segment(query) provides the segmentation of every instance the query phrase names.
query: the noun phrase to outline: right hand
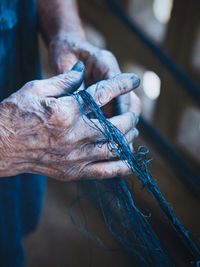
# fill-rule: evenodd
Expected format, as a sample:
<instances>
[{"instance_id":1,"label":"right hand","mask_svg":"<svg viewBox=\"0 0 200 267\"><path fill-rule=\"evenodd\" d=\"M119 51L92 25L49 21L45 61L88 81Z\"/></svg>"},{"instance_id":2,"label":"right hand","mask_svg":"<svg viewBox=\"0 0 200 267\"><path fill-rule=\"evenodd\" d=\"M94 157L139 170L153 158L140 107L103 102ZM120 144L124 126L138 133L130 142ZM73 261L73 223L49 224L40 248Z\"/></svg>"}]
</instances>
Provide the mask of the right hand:
<instances>
[{"instance_id":1,"label":"right hand","mask_svg":"<svg viewBox=\"0 0 200 267\"><path fill-rule=\"evenodd\" d=\"M104 139L101 133L90 126L91 122L82 116L77 101L71 96L64 96L78 89L83 80L84 66L80 62L75 65L73 69L64 74L59 75L49 79L29 82L21 89L2 102L0 106L1 145L3 146L0 158L0 176L10 176L25 172L36 173L66 181L82 179L100 179L129 174L129 170L125 163L119 160L113 160L113 154L108 150L107 143L103 142L101 146L95 141ZM103 106L116 97L129 92L139 85L139 79L133 74L120 74L115 77L106 81L99 82L86 89L93 97L99 106ZM137 134L135 127L135 117L133 113L129 112L113 117L109 119L118 129L122 131L130 143Z\"/></svg>"}]
</instances>

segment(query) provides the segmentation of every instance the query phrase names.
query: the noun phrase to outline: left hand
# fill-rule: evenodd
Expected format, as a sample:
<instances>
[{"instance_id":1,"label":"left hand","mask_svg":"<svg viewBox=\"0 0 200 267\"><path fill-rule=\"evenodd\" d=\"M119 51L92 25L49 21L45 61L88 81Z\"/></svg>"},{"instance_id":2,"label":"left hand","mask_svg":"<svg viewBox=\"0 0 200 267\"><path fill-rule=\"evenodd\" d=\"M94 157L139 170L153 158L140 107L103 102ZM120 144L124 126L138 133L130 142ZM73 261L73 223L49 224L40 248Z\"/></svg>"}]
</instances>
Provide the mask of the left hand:
<instances>
[{"instance_id":1,"label":"left hand","mask_svg":"<svg viewBox=\"0 0 200 267\"><path fill-rule=\"evenodd\" d=\"M88 42L84 39L74 34L68 33L60 33L55 37L54 37L50 43L49 47L50 51L50 60L52 65L54 69L57 74L66 72L72 67L77 60L80 60L84 63L86 71L85 74L85 82L87 86L97 82L98 81L108 79L113 77L120 73L121 73L119 66L115 57L112 53L106 50L97 48ZM135 93L131 92L132 93L121 96L117 99L118 111L119 113L123 113L128 111L132 112L138 116L141 112L140 101ZM106 116L110 117L116 110L113 105L108 105L104 111Z\"/></svg>"}]
</instances>

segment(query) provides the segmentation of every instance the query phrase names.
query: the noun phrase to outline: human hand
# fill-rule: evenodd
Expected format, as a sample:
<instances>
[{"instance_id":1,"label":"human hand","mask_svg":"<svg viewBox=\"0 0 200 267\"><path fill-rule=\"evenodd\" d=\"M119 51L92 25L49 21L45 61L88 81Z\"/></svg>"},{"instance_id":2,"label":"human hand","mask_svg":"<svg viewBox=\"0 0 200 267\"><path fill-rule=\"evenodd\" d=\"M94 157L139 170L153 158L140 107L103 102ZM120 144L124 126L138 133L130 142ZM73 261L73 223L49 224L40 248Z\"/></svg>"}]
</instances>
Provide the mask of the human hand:
<instances>
[{"instance_id":1,"label":"human hand","mask_svg":"<svg viewBox=\"0 0 200 267\"><path fill-rule=\"evenodd\" d=\"M80 112L79 105L73 96L63 96L77 90L82 82L83 78L83 65L79 62L73 69L64 74L45 80L29 82L21 89L3 101L0 106L0 126L1 135L0 143L1 147L0 164L0 176L10 176L25 172L37 173L65 181L92 178L100 179L129 174L129 170L124 162L117 160L113 161L114 156L108 149L105 139L100 147L96 140L104 140L101 133L88 125L90 122L86 122ZM138 78L132 74L121 74L109 80L100 82L89 87L87 91L92 95L99 106L103 106L116 97L122 94L129 92L139 84ZM111 122L124 133L130 144L137 133L135 129L135 116L130 111L121 115L110 118Z\"/></svg>"},{"instance_id":2,"label":"human hand","mask_svg":"<svg viewBox=\"0 0 200 267\"><path fill-rule=\"evenodd\" d=\"M91 44L84 39L73 33L65 33L61 32L52 39L49 45L50 59L52 66L56 73L62 73L69 70L76 61L80 60L84 63L85 67L85 80L87 86L101 80L109 79L121 72L118 64L116 59L112 53L106 50L97 47Z\"/></svg>"},{"instance_id":3,"label":"human hand","mask_svg":"<svg viewBox=\"0 0 200 267\"><path fill-rule=\"evenodd\" d=\"M119 66L115 57L112 53L106 50L100 49L87 42L87 41L74 34L67 34L62 32L55 36L52 40L49 45L50 51L50 59L53 67L56 73L63 73L66 71L68 71L77 59L81 60L84 64L86 69L85 74L85 81L87 85L93 84L98 81L108 79L113 77L120 73L121 73ZM130 94L126 94L117 98L117 104L118 108L117 112L121 114L125 112L130 111L134 113L139 116L141 109L140 100L134 92ZM111 116L117 111L113 104L109 103L103 110L107 117Z\"/></svg>"}]
</instances>

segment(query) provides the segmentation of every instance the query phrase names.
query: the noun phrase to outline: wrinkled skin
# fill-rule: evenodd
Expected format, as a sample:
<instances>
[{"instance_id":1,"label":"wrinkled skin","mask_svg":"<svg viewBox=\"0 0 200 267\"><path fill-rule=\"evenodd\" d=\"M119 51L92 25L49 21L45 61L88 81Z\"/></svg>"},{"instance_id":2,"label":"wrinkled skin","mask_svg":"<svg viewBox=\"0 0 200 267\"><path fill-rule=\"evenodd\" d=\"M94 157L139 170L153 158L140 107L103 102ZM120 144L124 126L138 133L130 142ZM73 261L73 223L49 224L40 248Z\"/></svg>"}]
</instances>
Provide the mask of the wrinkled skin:
<instances>
[{"instance_id":1,"label":"wrinkled skin","mask_svg":"<svg viewBox=\"0 0 200 267\"><path fill-rule=\"evenodd\" d=\"M92 178L100 179L129 174L129 170L125 164L119 160L113 161L114 155L108 150L107 145L101 134L95 129L90 127L81 114L77 101L71 96L63 96L78 89L83 79L83 65L80 71L80 61L78 70L73 70L46 80L36 81L29 82L21 89L3 101L0 106L0 123L1 127L0 140L0 144L2 148L2 152L0 156L0 176L9 176L24 172L37 173L64 181ZM88 87L87 91L92 95L99 106L103 106L116 97L125 93L129 92L139 84L138 78L132 74L119 74L114 78L104 81L98 83ZM132 112L127 112L122 115L113 117L109 120L123 132L130 143L137 134L135 127L135 122L136 118ZM101 142L100 146L96 144L96 141Z\"/></svg>"},{"instance_id":2,"label":"wrinkled skin","mask_svg":"<svg viewBox=\"0 0 200 267\"><path fill-rule=\"evenodd\" d=\"M50 56L50 60L53 67L56 73L62 73L69 70L74 63L78 60L80 60L84 63L86 70L85 81L86 85L90 85L98 81L111 78L120 73L121 73L119 66L115 57L111 52L103 49L100 49L92 45L79 35L74 33L68 33L60 31L57 35L53 37L49 45ZM136 114L139 115L141 111L140 100L133 91L132 93L121 96L117 98L117 110L119 113L123 113L130 110ZM109 117L116 111L116 108L110 103L104 109L105 114Z\"/></svg>"},{"instance_id":3,"label":"wrinkled skin","mask_svg":"<svg viewBox=\"0 0 200 267\"><path fill-rule=\"evenodd\" d=\"M97 81L103 80L114 76L120 73L119 65L118 65L117 61L112 53L106 50L98 48L94 46L85 40L74 34L60 33L55 37L53 38L50 44L50 50L51 62L53 67L57 73L62 73L68 70L78 59L82 61L86 67L85 80L87 84L91 84Z\"/></svg>"},{"instance_id":4,"label":"wrinkled skin","mask_svg":"<svg viewBox=\"0 0 200 267\"><path fill-rule=\"evenodd\" d=\"M81 60L84 64L86 68L86 74L85 78L86 86L90 85L98 81L111 78L120 73L121 73L119 66L116 59L112 53L106 50L97 48L86 40L84 31L78 11L78 6L75 0L37 0L37 5L39 24L39 28L45 42L49 50L50 61L57 75L58 74L68 71L77 60ZM118 113L122 113L128 111L130 105L132 110L132 111L139 115L140 111L140 99L133 93L132 98L128 95L118 98L118 107L113 107L110 102L109 109L106 113L110 117L116 109Z\"/></svg>"}]
</instances>

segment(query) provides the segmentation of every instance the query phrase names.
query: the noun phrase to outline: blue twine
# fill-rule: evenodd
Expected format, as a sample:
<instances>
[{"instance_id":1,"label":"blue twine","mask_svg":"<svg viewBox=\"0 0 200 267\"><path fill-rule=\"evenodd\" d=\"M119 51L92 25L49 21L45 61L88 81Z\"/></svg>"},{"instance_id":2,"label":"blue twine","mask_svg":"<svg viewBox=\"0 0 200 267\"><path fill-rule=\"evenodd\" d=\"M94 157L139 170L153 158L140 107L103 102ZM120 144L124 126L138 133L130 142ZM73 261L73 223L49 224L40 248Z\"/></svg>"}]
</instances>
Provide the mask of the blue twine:
<instances>
[{"instance_id":1,"label":"blue twine","mask_svg":"<svg viewBox=\"0 0 200 267\"><path fill-rule=\"evenodd\" d=\"M194 189L199 188L200 188L200 173L199 173L191 168L187 161L176 151L175 150L158 131L154 128L142 117L140 119L140 124L144 130L147 138L151 140L161 154L169 163L172 166L179 172L181 176L186 178L188 183L192 184Z\"/></svg>"},{"instance_id":2,"label":"blue twine","mask_svg":"<svg viewBox=\"0 0 200 267\"><path fill-rule=\"evenodd\" d=\"M131 250L132 254L139 265L137 266L174 266L170 259L165 253L161 247L158 239L145 218L135 206L133 199L127 186L123 179L119 179L118 182L110 180L110 181L95 182L96 192L96 197L106 224L109 230L112 234L126 249ZM165 199L155 181L150 174L148 170L148 160L143 157L149 152L144 147L140 147L138 151L131 152L130 148L126 139L120 131L106 119L104 115L90 94L83 90L74 95L79 104L82 114L92 122L95 128L99 130L103 134L107 141L109 150L115 153L120 159L124 161L133 173L135 173L142 184L155 199L163 212L181 238L187 248L193 256L197 266L199 263L200 257L200 253L199 249L195 243L190 237L182 222L177 218L173 210ZM102 185L108 186L112 191L113 195L116 199L114 204L114 208L108 206L103 195ZM97 119L101 126L97 126L90 118L91 112L93 117ZM81 96L83 103L79 100Z\"/></svg>"}]
</instances>

